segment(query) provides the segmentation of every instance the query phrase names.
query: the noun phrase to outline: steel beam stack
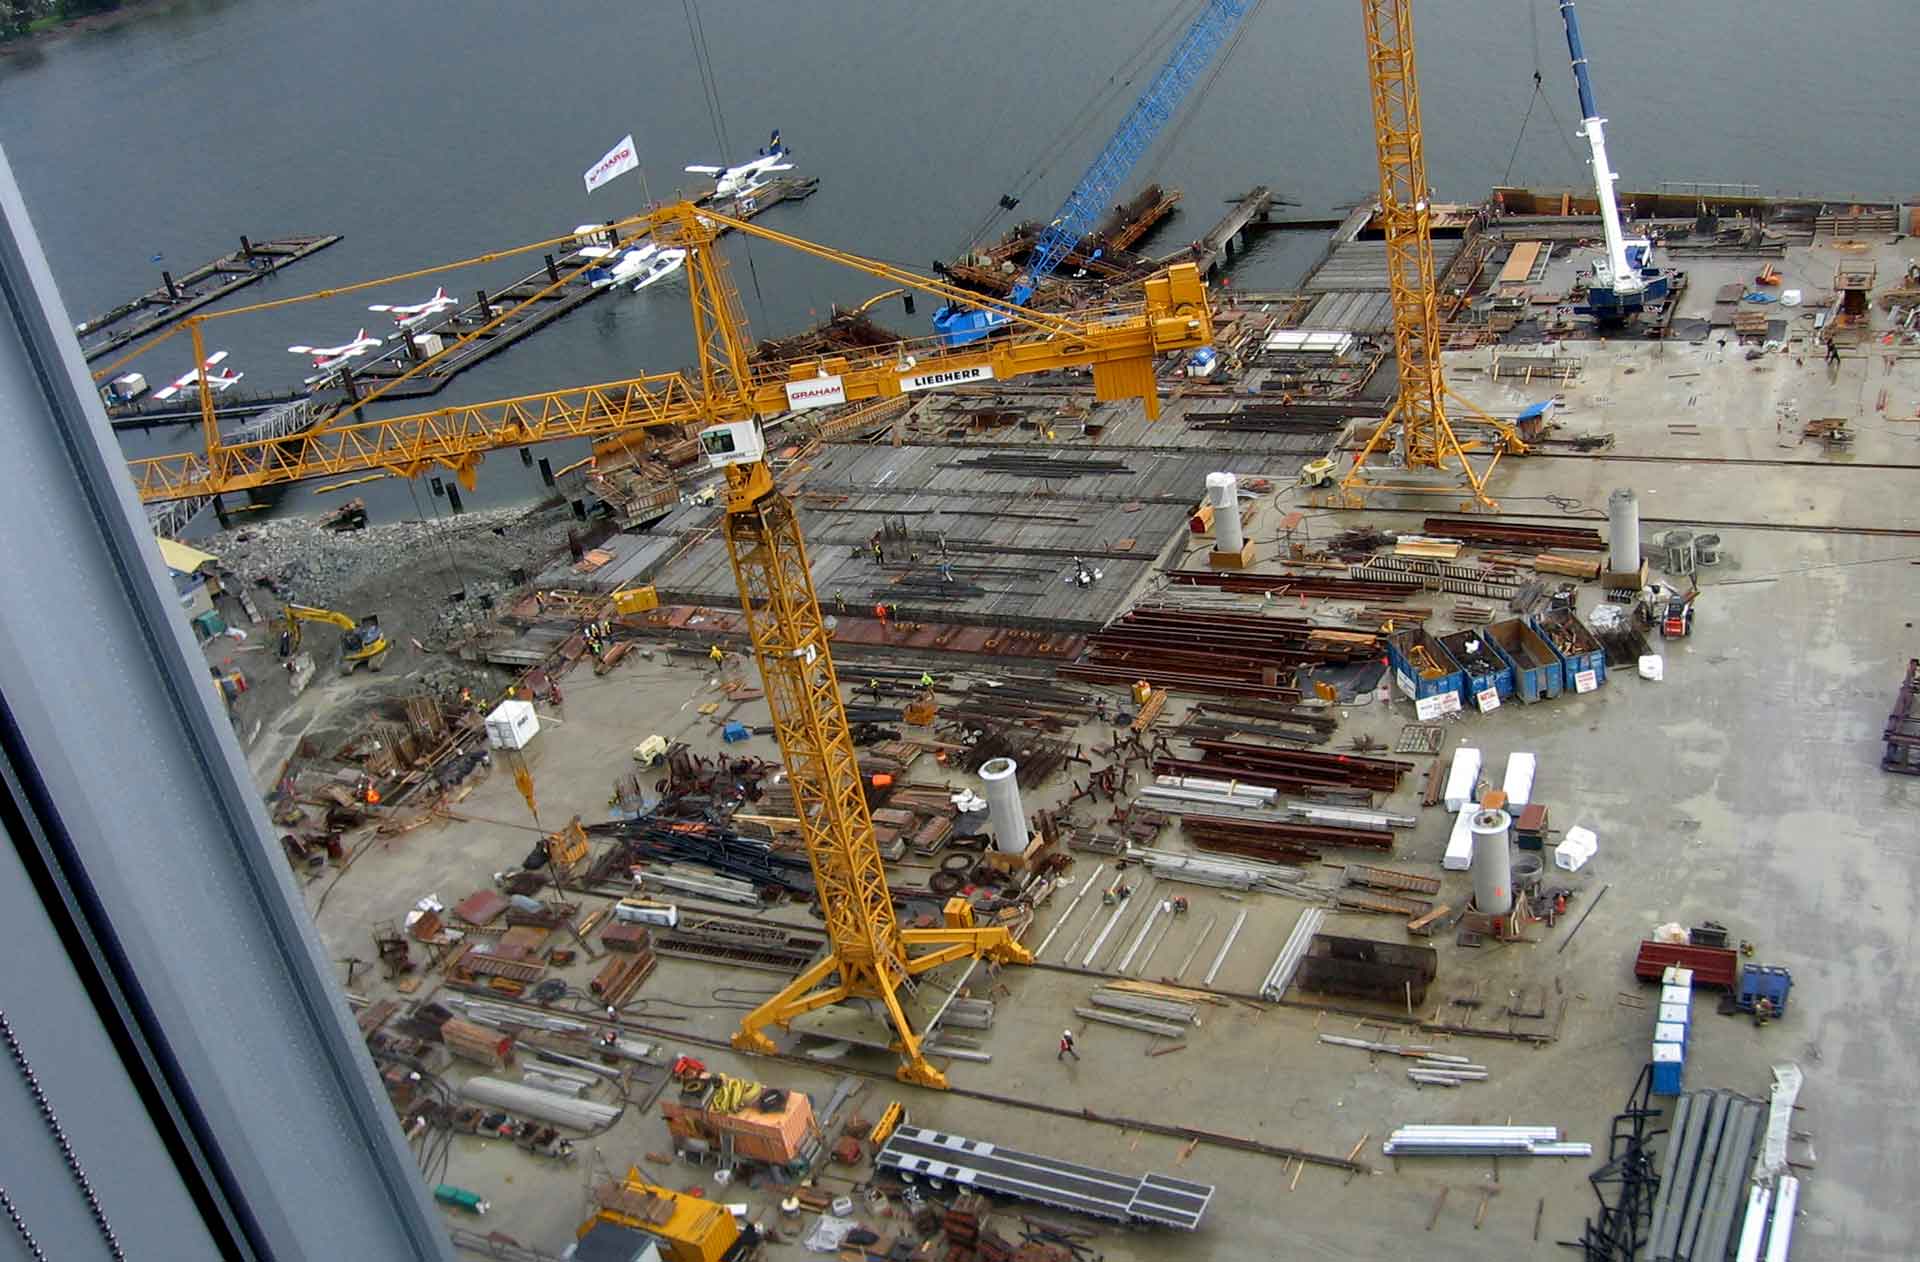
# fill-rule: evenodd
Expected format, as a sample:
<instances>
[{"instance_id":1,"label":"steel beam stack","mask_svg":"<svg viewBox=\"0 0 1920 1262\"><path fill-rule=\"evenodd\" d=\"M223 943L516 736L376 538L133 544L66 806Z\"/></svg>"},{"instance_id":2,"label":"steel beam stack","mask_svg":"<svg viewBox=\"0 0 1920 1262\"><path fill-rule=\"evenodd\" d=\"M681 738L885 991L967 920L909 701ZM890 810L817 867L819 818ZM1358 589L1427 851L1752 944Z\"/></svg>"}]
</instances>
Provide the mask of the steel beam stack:
<instances>
[{"instance_id":1,"label":"steel beam stack","mask_svg":"<svg viewBox=\"0 0 1920 1262\"><path fill-rule=\"evenodd\" d=\"M1474 544L1535 550L1566 549L1580 551L1606 552L1607 546L1599 531L1591 529L1492 519L1445 516L1434 516L1424 519L1422 530L1426 535Z\"/></svg>"},{"instance_id":2,"label":"steel beam stack","mask_svg":"<svg viewBox=\"0 0 1920 1262\"><path fill-rule=\"evenodd\" d=\"M1277 701L1299 701L1300 693L1287 684L1295 667L1371 660L1379 656L1378 640L1370 631L1331 628L1302 619L1223 611L1200 611L1144 606L1130 611L1088 639L1084 660L1059 669L1062 677L1109 683L1128 683L1143 679L1158 686L1238 698L1252 697Z\"/></svg>"},{"instance_id":3,"label":"steel beam stack","mask_svg":"<svg viewBox=\"0 0 1920 1262\"><path fill-rule=\"evenodd\" d=\"M1737 1216L1745 1212L1747 1180L1752 1170L1756 1142L1764 1129L1765 1104L1728 1091L1691 1092L1679 1097L1661 1161L1660 1185L1654 1204L1647 1257L1654 1262L1670 1262L1690 1258L1724 1258Z\"/></svg>"},{"instance_id":4,"label":"steel beam stack","mask_svg":"<svg viewBox=\"0 0 1920 1262\"><path fill-rule=\"evenodd\" d=\"M1183 831L1190 841L1201 850L1230 853L1271 862L1307 861L1319 858L1327 847L1362 848L1386 852L1392 848L1392 833L1273 820L1258 820L1234 816L1188 815L1183 819Z\"/></svg>"}]
</instances>

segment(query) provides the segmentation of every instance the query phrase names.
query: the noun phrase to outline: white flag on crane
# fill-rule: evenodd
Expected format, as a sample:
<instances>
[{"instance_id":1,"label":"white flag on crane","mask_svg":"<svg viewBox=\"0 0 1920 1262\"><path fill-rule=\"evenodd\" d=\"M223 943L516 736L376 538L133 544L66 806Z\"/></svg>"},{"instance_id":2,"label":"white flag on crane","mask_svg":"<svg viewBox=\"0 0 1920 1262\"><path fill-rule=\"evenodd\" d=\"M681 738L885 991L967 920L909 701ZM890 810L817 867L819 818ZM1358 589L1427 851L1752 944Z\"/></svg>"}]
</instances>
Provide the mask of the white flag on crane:
<instances>
[{"instance_id":1,"label":"white flag on crane","mask_svg":"<svg viewBox=\"0 0 1920 1262\"><path fill-rule=\"evenodd\" d=\"M591 193L604 184L629 171L637 169L640 165L633 137L629 133L601 159L584 173L584 180L587 192Z\"/></svg>"}]
</instances>

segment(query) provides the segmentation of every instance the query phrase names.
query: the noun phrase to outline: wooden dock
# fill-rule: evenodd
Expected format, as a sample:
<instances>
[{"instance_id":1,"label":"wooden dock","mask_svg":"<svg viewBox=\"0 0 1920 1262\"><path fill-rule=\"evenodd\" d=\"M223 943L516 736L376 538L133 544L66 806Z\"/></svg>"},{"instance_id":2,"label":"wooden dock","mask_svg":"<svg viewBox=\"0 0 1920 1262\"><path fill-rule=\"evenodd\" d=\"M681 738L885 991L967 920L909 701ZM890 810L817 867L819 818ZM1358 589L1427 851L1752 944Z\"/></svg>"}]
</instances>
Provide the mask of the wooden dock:
<instances>
[{"instance_id":1,"label":"wooden dock","mask_svg":"<svg viewBox=\"0 0 1920 1262\"><path fill-rule=\"evenodd\" d=\"M87 361L108 355L172 324L186 316L343 239L337 234L318 236L294 236L256 242L242 235L239 249L176 277L166 270L161 271L161 286L75 326Z\"/></svg>"},{"instance_id":2,"label":"wooden dock","mask_svg":"<svg viewBox=\"0 0 1920 1262\"><path fill-rule=\"evenodd\" d=\"M1210 276L1226 265L1242 242L1243 234L1266 218L1276 200L1269 186L1260 185L1234 201L1225 215L1206 235L1189 247L1192 258L1203 265L1204 271Z\"/></svg>"}]
</instances>

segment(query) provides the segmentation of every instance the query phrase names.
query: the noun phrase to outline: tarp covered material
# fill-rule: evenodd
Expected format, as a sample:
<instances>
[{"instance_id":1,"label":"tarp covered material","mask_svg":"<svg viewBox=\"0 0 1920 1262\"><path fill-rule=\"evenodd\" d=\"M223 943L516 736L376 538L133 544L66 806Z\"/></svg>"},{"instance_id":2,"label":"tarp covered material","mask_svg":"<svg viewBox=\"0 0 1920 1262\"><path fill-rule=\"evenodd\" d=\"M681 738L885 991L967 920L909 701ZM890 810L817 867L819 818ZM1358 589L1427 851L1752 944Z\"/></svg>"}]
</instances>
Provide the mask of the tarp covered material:
<instances>
[{"instance_id":1,"label":"tarp covered material","mask_svg":"<svg viewBox=\"0 0 1920 1262\"><path fill-rule=\"evenodd\" d=\"M823 1214L814 1224L802 1242L809 1251L820 1253L837 1253L842 1244L857 1226L857 1220Z\"/></svg>"},{"instance_id":2,"label":"tarp covered material","mask_svg":"<svg viewBox=\"0 0 1920 1262\"><path fill-rule=\"evenodd\" d=\"M213 555L171 539L159 538L157 542L163 559L170 571L183 574L194 574L203 566L218 559Z\"/></svg>"}]
</instances>

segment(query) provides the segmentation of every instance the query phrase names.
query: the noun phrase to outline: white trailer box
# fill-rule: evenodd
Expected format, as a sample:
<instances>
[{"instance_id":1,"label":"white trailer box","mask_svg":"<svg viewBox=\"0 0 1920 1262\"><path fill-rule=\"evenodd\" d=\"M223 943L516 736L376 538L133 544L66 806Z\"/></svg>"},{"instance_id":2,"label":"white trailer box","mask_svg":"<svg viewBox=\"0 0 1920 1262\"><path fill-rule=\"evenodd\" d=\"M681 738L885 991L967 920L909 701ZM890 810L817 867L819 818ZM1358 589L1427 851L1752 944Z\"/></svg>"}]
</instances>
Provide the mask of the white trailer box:
<instances>
[{"instance_id":1,"label":"white trailer box","mask_svg":"<svg viewBox=\"0 0 1920 1262\"><path fill-rule=\"evenodd\" d=\"M1482 763L1482 753L1477 748L1464 746L1457 750L1451 765L1446 783L1444 800L1448 810L1457 813L1477 801L1477 785Z\"/></svg>"},{"instance_id":2,"label":"white trailer box","mask_svg":"<svg viewBox=\"0 0 1920 1262\"><path fill-rule=\"evenodd\" d=\"M1471 818L1477 810L1477 804L1468 801L1465 809L1456 812L1449 840L1444 854L1442 868L1451 871L1465 871L1471 869L1473 852L1473 839L1471 829Z\"/></svg>"},{"instance_id":3,"label":"white trailer box","mask_svg":"<svg viewBox=\"0 0 1920 1262\"><path fill-rule=\"evenodd\" d=\"M1536 756L1531 753L1516 752L1509 755L1502 786L1507 800L1507 809L1517 813L1516 809L1530 804L1537 763Z\"/></svg>"},{"instance_id":4,"label":"white trailer box","mask_svg":"<svg viewBox=\"0 0 1920 1262\"><path fill-rule=\"evenodd\" d=\"M512 699L503 702L487 716L486 727L490 745L496 749L524 749L539 731L539 722L532 703L524 700Z\"/></svg>"}]
</instances>

